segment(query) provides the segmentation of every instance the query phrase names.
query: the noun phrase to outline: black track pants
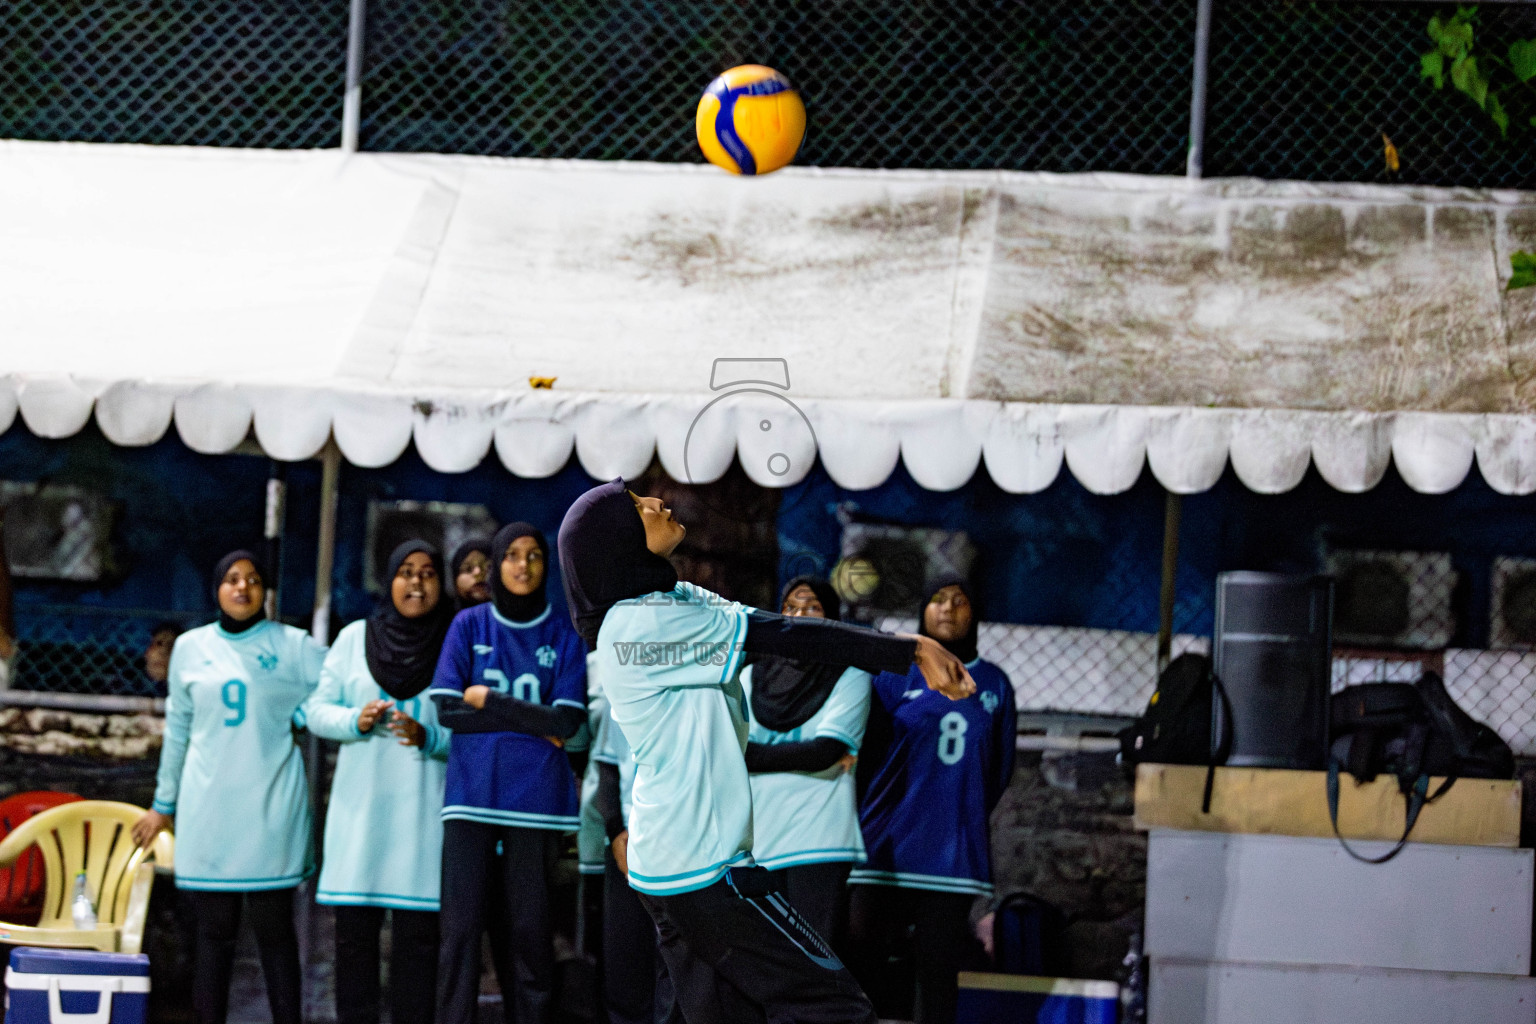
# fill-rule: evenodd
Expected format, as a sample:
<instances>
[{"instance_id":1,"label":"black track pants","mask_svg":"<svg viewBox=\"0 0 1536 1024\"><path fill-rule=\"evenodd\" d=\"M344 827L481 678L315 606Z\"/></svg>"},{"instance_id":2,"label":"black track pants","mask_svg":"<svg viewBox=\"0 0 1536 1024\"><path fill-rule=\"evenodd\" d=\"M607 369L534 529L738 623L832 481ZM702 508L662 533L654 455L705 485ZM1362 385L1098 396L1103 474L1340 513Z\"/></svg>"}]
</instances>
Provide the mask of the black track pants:
<instances>
[{"instance_id":1,"label":"black track pants","mask_svg":"<svg viewBox=\"0 0 1536 1024\"><path fill-rule=\"evenodd\" d=\"M683 1018L676 1005L673 987L658 946L656 925L635 891L629 885L609 850L605 856L605 873L603 877L603 940L604 992L609 1024L683 1024Z\"/></svg>"},{"instance_id":2,"label":"black track pants","mask_svg":"<svg viewBox=\"0 0 1536 1024\"><path fill-rule=\"evenodd\" d=\"M473 1024L479 993L481 940L487 913L503 915L508 925L512 992L503 991L504 1007L508 1024L550 1024L555 970L549 888L559 834L548 830L507 827L460 820L444 821L440 926L441 936L438 977L438 1021L442 1024ZM504 906L487 908L488 875L496 863L496 843L503 844L502 871Z\"/></svg>"},{"instance_id":3,"label":"black track pants","mask_svg":"<svg viewBox=\"0 0 1536 1024\"><path fill-rule=\"evenodd\" d=\"M850 903L850 945L861 955L850 954L856 973L872 993L886 989L881 978L891 938L913 928L912 952L917 986L915 1024L954 1024L958 993L957 974L970 956L976 941L970 929L969 915L975 896L886 886L853 885ZM892 1012L905 1012L906 1008L892 1008Z\"/></svg>"},{"instance_id":4,"label":"black track pants","mask_svg":"<svg viewBox=\"0 0 1536 1024\"><path fill-rule=\"evenodd\" d=\"M778 1024L875 1024L877 1018L867 998L831 949L774 888L769 872L759 868L732 869L723 880L700 890L669 896L639 895L657 925L660 946L687 1024L746 1024L751 1021Z\"/></svg>"},{"instance_id":5,"label":"black track pants","mask_svg":"<svg viewBox=\"0 0 1536 1024\"><path fill-rule=\"evenodd\" d=\"M230 984L242 910L248 911L260 956L273 1024L300 1024L302 1017L301 978L298 941L293 916L294 888L250 892L218 892L181 890L192 906L196 922L196 955L194 973L193 1007L198 1024L225 1024L228 1014Z\"/></svg>"},{"instance_id":6,"label":"black track pants","mask_svg":"<svg viewBox=\"0 0 1536 1024\"><path fill-rule=\"evenodd\" d=\"M380 937L386 911L381 907L339 906L335 908L335 998L338 1024L378 1024L380 1017ZM434 1018L439 937L437 912L389 910L391 922L390 1003L392 1024L431 1024Z\"/></svg>"},{"instance_id":7,"label":"black track pants","mask_svg":"<svg viewBox=\"0 0 1536 1024\"><path fill-rule=\"evenodd\" d=\"M847 911L848 895L847 882L852 866L849 861L792 866L771 872L775 883L790 903L807 921L815 931L835 946L842 940Z\"/></svg>"}]
</instances>

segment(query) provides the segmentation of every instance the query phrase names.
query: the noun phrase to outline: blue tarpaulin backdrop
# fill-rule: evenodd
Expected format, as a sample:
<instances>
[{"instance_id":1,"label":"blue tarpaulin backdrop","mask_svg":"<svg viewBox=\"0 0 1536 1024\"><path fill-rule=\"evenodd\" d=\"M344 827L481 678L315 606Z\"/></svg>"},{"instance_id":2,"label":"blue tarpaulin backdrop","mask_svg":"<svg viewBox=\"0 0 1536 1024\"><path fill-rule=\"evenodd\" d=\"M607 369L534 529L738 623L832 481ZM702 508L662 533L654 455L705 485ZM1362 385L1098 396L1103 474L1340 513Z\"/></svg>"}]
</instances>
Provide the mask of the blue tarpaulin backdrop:
<instances>
[{"instance_id":1,"label":"blue tarpaulin backdrop","mask_svg":"<svg viewBox=\"0 0 1536 1024\"><path fill-rule=\"evenodd\" d=\"M847 501L884 520L968 530L980 551L976 576L986 618L1003 621L1155 631L1165 495L1148 472L1124 495L1091 495L1067 472L1039 495L1007 495L983 472L954 493L925 492L899 467L879 488L856 493L838 488L820 468L784 494L778 521L781 567L832 566L841 540L836 505ZM1326 546L1451 552L1459 574L1456 645L1481 647L1487 642L1491 567L1496 555L1536 555L1536 499L1498 496L1473 472L1462 486L1446 496L1418 495L1390 471L1381 484L1363 495L1340 494L1311 472L1299 488L1278 496L1254 495L1228 473L1212 491L1184 498L1176 629L1209 634L1215 573L1234 568L1313 573ZM107 587L17 580L18 604L75 604L213 614L209 569L224 551L261 542L268 460L244 455L204 456L191 452L173 435L146 449L114 447L93 426L66 440L42 440L18 424L0 438L0 479L77 483L104 491L121 504L116 540L125 571ZM554 536L567 505L592 482L575 462L544 481L515 478L493 459L462 475L436 474L411 451L391 466L371 471L344 465L341 472L333 629L365 614L371 603L363 582L366 511L370 499L444 500L485 504L500 522L526 518ZM284 616L306 622L313 595L320 471L318 461L287 465L289 491L281 592ZM549 589L559 602L558 580Z\"/></svg>"}]
</instances>

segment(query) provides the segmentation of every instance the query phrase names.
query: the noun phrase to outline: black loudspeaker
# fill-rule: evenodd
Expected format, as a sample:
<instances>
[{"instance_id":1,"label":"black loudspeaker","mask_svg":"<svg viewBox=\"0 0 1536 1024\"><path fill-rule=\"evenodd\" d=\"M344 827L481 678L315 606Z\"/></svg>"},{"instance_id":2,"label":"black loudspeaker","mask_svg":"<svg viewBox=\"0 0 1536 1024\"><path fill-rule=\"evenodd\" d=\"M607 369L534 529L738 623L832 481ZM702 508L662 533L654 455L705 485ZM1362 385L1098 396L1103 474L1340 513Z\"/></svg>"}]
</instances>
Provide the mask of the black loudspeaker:
<instances>
[{"instance_id":1,"label":"black loudspeaker","mask_svg":"<svg viewBox=\"0 0 1536 1024\"><path fill-rule=\"evenodd\" d=\"M1213 668L1225 689L1231 708L1231 750L1228 765L1317 770L1326 769L1328 745L1333 585L1331 577L1295 577L1253 572L1227 572L1217 578ZM1228 726L1221 700L1213 701L1213 738L1222 738Z\"/></svg>"}]
</instances>

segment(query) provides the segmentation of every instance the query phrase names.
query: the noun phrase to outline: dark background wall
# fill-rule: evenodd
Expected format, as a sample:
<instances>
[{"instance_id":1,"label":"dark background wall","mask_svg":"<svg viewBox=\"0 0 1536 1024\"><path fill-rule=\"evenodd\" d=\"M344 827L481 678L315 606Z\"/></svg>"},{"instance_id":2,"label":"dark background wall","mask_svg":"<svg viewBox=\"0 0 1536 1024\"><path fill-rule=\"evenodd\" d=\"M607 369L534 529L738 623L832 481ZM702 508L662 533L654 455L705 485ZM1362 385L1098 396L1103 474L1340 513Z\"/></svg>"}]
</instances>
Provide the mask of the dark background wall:
<instances>
[{"instance_id":1,"label":"dark background wall","mask_svg":"<svg viewBox=\"0 0 1536 1024\"><path fill-rule=\"evenodd\" d=\"M862 514L894 522L967 530L979 550L975 575L987 618L1000 621L1155 631L1165 495L1149 471L1124 495L1089 494L1066 470L1039 495L1011 495L1000 490L982 469L966 486L949 493L924 492L899 465L887 483L867 491L845 491L818 465L805 481L780 493L777 505L742 494L736 480L724 492L776 530L780 577L805 566L831 570L840 544L839 504L850 503ZM1475 470L1450 495L1418 495L1390 469L1381 484L1363 495L1341 494L1311 471L1299 487L1283 495L1254 495L1228 472L1211 491L1183 499L1176 629L1209 634L1215 574L1228 568L1316 572L1326 546L1449 551L1461 579L1456 594L1456 645L1481 646L1487 642L1491 564L1496 555L1536 555L1536 497L1512 498L1493 493ZM172 434L149 448L115 448L93 426L64 441L37 439L19 423L0 437L0 479L73 483L104 491L121 506L115 539L123 572L104 586L17 580L20 604L72 604L213 614L208 570L224 551L260 543L269 460L255 456L198 456ZM528 480L512 476L493 458L463 475L436 474L411 449L394 464L375 471L342 466L333 616L335 628L366 613L372 602L363 581L367 503L372 500L429 499L485 504L499 522L527 518L553 537L566 507L592 481L574 461L550 479ZM313 597L320 467L312 461L285 466L289 489L281 591L284 616L307 621ZM710 548L763 544L762 531L733 525L653 470L647 483L665 490L695 530L694 559L725 557ZM758 598L760 588L736 581L736 587ZM561 603L558 580L551 581L551 597Z\"/></svg>"}]
</instances>

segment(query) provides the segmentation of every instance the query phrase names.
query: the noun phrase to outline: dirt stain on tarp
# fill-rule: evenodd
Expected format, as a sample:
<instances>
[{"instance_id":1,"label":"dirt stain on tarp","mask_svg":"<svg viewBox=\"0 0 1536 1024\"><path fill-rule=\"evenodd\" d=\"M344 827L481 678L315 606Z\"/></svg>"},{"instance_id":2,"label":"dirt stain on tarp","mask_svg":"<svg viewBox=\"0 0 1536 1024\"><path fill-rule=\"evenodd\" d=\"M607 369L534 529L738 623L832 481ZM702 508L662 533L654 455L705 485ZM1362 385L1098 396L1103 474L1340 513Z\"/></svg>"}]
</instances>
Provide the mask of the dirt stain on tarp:
<instances>
[{"instance_id":1,"label":"dirt stain on tarp","mask_svg":"<svg viewBox=\"0 0 1536 1024\"><path fill-rule=\"evenodd\" d=\"M852 285L910 272L952 255L964 211L965 197L959 189L944 189L895 202L852 205L812 217L765 204L738 211L735 216L657 211L643 230L624 237L611 259L640 278L675 282L685 287L732 287L741 282L812 273ZM587 260L601 259L603 254L587 253Z\"/></svg>"},{"instance_id":2,"label":"dirt stain on tarp","mask_svg":"<svg viewBox=\"0 0 1536 1024\"><path fill-rule=\"evenodd\" d=\"M1167 199L1133 194L1037 192L1000 197L996 250L969 391L975 397L1029 401L1360 409L1507 410L1516 405L1492 273L1493 222L1488 210L1441 206L1430 220L1421 204L1206 198L1183 207Z\"/></svg>"},{"instance_id":3,"label":"dirt stain on tarp","mask_svg":"<svg viewBox=\"0 0 1536 1024\"><path fill-rule=\"evenodd\" d=\"M742 251L737 241L725 233L724 225L700 223L666 214L658 214L645 232L625 240L625 254L620 259L635 264L645 277L654 274L676 279L686 287L722 276L744 276L747 254ZM748 276L760 276L762 269L755 269Z\"/></svg>"}]
</instances>

